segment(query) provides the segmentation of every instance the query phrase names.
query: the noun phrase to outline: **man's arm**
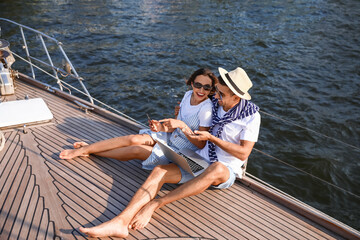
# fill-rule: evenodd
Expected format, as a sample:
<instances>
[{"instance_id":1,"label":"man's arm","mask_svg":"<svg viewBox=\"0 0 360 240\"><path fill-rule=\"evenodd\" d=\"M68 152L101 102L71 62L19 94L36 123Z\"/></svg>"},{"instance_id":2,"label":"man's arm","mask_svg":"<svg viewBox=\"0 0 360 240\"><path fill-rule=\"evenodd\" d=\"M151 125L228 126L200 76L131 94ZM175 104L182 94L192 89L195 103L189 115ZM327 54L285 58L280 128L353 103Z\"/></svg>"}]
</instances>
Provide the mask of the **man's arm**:
<instances>
[{"instance_id":1,"label":"man's arm","mask_svg":"<svg viewBox=\"0 0 360 240\"><path fill-rule=\"evenodd\" d=\"M205 140L213 142L214 144L218 146L225 151L232 155L241 160L246 160L250 154L255 143L250 141L244 140L240 140L240 144L231 143L223 140L212 135L208 132L204 131L195 131L196 135L192 135L191 138L196 138L200 140Z\"/></svg>"}]
</instances>

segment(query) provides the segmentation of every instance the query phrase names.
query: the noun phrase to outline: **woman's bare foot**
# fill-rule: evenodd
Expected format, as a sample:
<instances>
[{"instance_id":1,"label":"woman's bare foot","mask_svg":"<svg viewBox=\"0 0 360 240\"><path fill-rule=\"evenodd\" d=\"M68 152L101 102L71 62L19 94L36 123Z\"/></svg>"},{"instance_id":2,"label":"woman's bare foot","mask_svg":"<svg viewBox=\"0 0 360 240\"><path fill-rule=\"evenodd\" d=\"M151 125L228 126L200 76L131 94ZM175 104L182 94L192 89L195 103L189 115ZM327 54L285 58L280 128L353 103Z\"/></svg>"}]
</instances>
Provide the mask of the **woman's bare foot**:
<instances>
[{"instance_id":1,"label":"woman's bare foot","mask_svg":"<svg viewBox=\"0 0 360 240\"><path fill-rule=\"evenodd\" d=\"M90 145L88 143L84 142L75 142L73 145L74 149L80 148L85 146Z\"/></svg>"},{"instance_id":2,"label":"woman's bare foot","mask_svg":"<svg viewBox=\"0 0 360 240\"><path fill-rule=\"evenodd\" d=\"M129 228L131 228L135 230L143 229L149 223L154 212L158 209L159 205L156 200L152 200L154 201L151 201L142 208L135 216L130 223Z\"/></svg>"},{"instance_id":3,"label":"woman's bare foot","mask_svg":"<svg viewBox=\"0 0 360 240\"><path fill-rule=\"evenodd\" d=\"M127 224L126 223L125 225L123 220L118 218L115 218L111 220L94 227L88 228L79 227L80 232L84 233L90 237L103 237L110 236L124 238L128 236L129 232Z\"/></svg>"},{"instance_id":4,"label":"woman's bare foot","mask_svg":"<svg viewBox=\"0 0 360 240\"><path fill-rule=\"evenodd\" d=\"M83 153L83 152L81 148L77 148L79 149L70 149L64 150L60 153L59 157L62 159L70 159L81 156L82 157L87 157L90 155Z\"/></svg>"}]
</instances>

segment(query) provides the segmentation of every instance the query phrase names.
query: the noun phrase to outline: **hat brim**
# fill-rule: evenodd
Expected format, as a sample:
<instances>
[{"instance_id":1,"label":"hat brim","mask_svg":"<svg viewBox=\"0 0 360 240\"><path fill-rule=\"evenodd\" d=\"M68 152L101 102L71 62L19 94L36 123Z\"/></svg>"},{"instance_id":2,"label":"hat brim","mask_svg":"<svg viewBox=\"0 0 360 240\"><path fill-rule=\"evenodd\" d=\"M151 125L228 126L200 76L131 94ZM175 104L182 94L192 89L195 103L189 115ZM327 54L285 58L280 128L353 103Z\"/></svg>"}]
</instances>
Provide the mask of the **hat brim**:
<instances>
[{"instance_id":1,"label":"hat brim","mask_svg":"<svg viewBox=\"0 0 360 240\"><path fill-rule=\"evenodd\" d=\"M218 70L220 74L220 75L226 84L234 94L243 99L247 100L251 100L251 97L249 93L247 92L242 95L232 87L232 85L228 80L226 76L226 74L229 72L224 69L220 67L219 66Z\"/></svg>"}]
</instances>

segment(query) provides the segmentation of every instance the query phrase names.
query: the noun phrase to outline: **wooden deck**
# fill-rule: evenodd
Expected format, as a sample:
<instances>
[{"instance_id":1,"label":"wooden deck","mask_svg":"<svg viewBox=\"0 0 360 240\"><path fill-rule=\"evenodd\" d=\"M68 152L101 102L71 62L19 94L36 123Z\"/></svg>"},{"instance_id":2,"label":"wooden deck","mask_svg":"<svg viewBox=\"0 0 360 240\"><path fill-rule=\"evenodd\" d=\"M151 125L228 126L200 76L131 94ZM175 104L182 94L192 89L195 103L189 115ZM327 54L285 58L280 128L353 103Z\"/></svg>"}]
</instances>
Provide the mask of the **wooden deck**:
<instances>
[{"instance_id":1,"label":"wooden deck","mask_svg":"<svg viewBox=\"0 0 360 240\"><path fill-rule=\"evenodd\" d=\"M150 173L142 169L139 161L122 162L95 156L77 158L69 161L59 159L58 154L63 148L70 148L73 142L81 140L89 143L116 136L137 133L126 124L120 124L92 112L86 114L74 103L18 80L16 98L22 100L26 94L31 98L43 97L55 117L51 123L28 127L25 134L22 128L4 130L6 141L5 147L0 153L0 239L87 239L78 230L79 226L94 226L112 218L123 210L135 192ZM139 231L131 231L128 239L297 239L343 239L343 237L278 202L273 200L251 186L251 181L245 180L226 190L208 190L202 194L184 199L168 205L158 210L146 229ZM177 186L166 184L158 195L163 195ZM350 234L348 238L356 237L357 231L354 236ZM2 97L2 102L7 99Z\"/></svg>"}]
</instances>

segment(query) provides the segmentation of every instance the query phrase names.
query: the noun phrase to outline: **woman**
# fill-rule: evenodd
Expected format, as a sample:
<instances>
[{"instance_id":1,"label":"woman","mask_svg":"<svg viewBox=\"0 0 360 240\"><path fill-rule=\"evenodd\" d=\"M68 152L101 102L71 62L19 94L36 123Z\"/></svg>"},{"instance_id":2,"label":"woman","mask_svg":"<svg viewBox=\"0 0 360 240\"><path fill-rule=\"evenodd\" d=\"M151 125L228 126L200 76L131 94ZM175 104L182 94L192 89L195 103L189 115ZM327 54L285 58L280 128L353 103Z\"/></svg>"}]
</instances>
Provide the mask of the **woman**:
<instances>
[{"instance_id":1,"label":"woman","mask_svg":"<svg viewBox=\"0 0 360 240\"><path fill-rule=\"evenodd\" d=\"M191 86L192 90L186 92L180 104L180 108L177 119L164 119L159 121L153 120L149 121L150 129L141 130L139 134L118 137L97 142L89 145L84 142L78 142L74 143L74 149L63 150L60 154L60 159L70 159L80 156L87 156L90 154L95 154L103 157L107 157L123 161L135 159L143 160L143 168L150 169L159 164L165 164L169 163L156 143L157 140L166 141L169 146L176 150L184 148L196 149L204 147L206 142L202 141L193 140L187 137L192 134L194 130L208 131L211 125L212 115L212 104L208 97L213 91L214 86L217 81L216 77L210 70L201 68L194 72L187 81L187 85Z\"/></svg>"}]
</instances>

